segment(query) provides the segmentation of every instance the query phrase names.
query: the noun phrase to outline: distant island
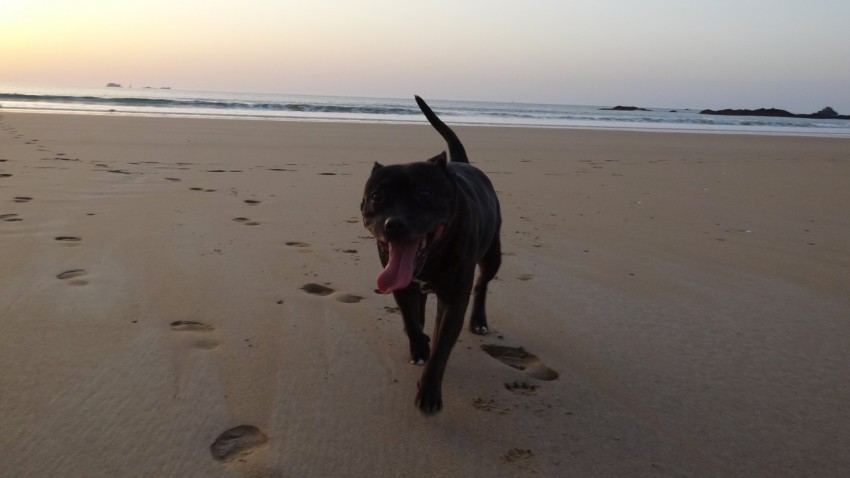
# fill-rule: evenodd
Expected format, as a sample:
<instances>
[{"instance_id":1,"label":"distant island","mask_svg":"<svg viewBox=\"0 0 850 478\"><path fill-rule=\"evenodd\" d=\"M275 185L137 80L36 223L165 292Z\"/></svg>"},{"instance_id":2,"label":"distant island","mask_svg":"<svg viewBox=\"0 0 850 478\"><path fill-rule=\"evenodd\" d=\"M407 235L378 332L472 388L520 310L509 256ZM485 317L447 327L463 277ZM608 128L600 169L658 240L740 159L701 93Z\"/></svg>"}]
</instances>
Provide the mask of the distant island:
<instances>
[{"instance_id":1,"label":"distant island","mask_svg":"<svg viewBox=\"0 0 850 478\"><path fill-rule=\"evenodd\" d=\"M633 106L621 106L619 105L612 108L600 108L600 110L615 111L650 111L649 109Z\"/></svg>"},{"instance_id":2,"label":"distant island","mask_svg":"<svg viewBox=\"0 0 850 478\"><path fill-rule=\"evenodd\" d=\"M701 114L714 115L739 116L776 117L801 118L822 119L835 119L850 120L850 115L839 115L832 107L827 107L817 112L810 114L795 114L782 109L772 108L761 108L753 110L749 109L729 109L715 110L707 109L700 112Z\"/></svg>"},{"instance_id":3,"label":"distant island","mask_svg":"<svg viewBox=\"0 0 850 478\"><path fill-rule=\"evenodd\" d=\"M156 89L169 90L172 88L169 86L154 87L148 86L144 86L143 89ZM113 88L122 88L122 85L117 83L109 82L111 83L107 83L106 87ZM129 88L133 88L131 84Z\"/></svg>"}]
</instances>

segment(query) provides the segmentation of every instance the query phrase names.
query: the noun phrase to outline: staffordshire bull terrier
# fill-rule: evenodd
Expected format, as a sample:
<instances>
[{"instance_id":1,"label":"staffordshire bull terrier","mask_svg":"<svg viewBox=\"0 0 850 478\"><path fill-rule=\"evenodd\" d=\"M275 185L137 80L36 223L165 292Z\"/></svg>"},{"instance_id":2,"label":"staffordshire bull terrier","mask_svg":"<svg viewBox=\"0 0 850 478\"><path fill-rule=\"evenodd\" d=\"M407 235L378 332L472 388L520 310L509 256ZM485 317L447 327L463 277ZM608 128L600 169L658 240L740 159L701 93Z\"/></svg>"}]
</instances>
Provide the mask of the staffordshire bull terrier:
<instances>
[{"instance_id":1,"label":"staffordshire bull terrier","mask_svg":"<svg viewBox=\"0 0 850 478\"><path fill-rule=\"evenodd\" d=\"M441 383L450 353L460 333L471 294L473 301L469 327L472 333L483 335L488 332L485 305L488 283L495 277L501 262L500 239L501 218L499 202L491 182L481 171L469 164L464 147L456 135L419 96L415 96L417 103L429 122L447 142L451 162L444 152L422 162L386 166L376 163L366 184L361 204L364 225L376 239L379 257L384 268L376 280L380 293L392 293L400 309L409 341L412 363L425 366L418 384L416 404L424 415L438 413L442 407ZM430 339L423 331L427 292L437 296L437 314L433 334L433 350L429 345ZM476 264L479 268L479 276L473 287Z\"/></svg>"}]
</instances>

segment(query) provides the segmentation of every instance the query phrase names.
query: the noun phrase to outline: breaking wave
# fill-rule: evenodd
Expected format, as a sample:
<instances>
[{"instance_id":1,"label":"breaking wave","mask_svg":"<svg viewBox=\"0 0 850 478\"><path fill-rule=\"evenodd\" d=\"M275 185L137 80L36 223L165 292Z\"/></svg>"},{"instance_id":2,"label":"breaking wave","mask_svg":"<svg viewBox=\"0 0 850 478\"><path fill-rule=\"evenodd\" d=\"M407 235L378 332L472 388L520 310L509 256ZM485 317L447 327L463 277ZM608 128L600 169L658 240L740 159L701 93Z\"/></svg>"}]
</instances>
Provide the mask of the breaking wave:
<instances>
[{"instance_id":1,"label":"breaking wave","mask_svg":"<svg viewBox=\"0 0 850 478\"><path fill-rule=\"evenodd\" d=\"M140 88L25 88L13 89L0 86L0 108L36 111L62 111L85 114L126 114L156 116L185 116L239 118L402 123L425 123L424 118L412 98L394 99L267 94L202 92ZM792 134L850 137L850 121L764 117L708 116L694 110L644 109L637 111L617 111L591 106L428 100L441 117L455 124L606 129L631 129L661 131L726 132L762 134Z\"/></svg>"}]
</instances>

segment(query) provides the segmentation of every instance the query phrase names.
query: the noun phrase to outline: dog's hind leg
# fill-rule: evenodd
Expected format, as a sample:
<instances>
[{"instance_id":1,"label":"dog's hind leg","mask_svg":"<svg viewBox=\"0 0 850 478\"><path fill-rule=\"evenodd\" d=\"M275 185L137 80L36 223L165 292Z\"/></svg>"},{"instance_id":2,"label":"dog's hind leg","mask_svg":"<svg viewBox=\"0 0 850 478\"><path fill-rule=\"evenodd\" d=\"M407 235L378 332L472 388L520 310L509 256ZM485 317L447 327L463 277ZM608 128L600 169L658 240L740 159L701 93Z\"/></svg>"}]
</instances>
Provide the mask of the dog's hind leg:
<instances>
[{"instance_id":1,"label":"dog's hind leg","mask_svg":"<svg viewBox=\"0 0 850 478\"><path fill-rule=\"evenodd\" d=\"M470 324L469 328L471 332L480 335L486 335L489 331L486 315L486 309L485 304L488 287L488 283L495 277L501 264L501 252L499 235L497 235L487 252L478 264L479 268L479 274L473 292L473 305L470 320Z\"/></svg>"},{"instance_id":2,"label":"dog's hind leg","mask_svg":"<svg viewBox=\"0 0 850 478\"><path fill-rule=\"evenodd\" d=\"M423 332L426 300L428 295L422 293L417 285L413 284L404 289L393 292L396 301L399 306L404 321L405 331L408 337L410 344L410 349L411 363L418 365L423 365L428 361L430 353L429 341L429 337Z\"/></svg>"}]
</instances>

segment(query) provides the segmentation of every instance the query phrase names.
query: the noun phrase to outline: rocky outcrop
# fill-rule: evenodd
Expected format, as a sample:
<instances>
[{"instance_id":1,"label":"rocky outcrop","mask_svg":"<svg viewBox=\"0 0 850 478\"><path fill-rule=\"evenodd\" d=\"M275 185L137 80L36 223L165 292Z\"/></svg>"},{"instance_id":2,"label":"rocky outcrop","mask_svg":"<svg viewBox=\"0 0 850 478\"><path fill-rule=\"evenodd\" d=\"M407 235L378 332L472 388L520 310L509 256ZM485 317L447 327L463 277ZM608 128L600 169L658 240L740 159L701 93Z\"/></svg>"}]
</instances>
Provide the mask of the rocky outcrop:
<instances>
[{"instance_id":1,"label":"rocky outcrop","mask_svg":"<svg viewBox=\"0 0 850 478\"><path fill-rule=\"evenodd\" d=\"M701 114L735 116L751 116L774 117L794 117L795 115L785 110L773 108L766 109L766 107L754 110L748 109L730 109L714 110L708 109L701 111Z\"/></svg>"},{"instance_id":2,"label":"rocky outcrop","mask_svg":"<svg viewBox=\"0 0 850 478\"><path fill-rule=\"evenodd\" d=\"M825 119L840 119L849 120L850 116L846 115L839 115L835 110L830 107L826 107L818 112L810 114L795 114L782 109L772 108L762 108L753 110L749 109L731 109L715 110L707 109L700 112L701 114L714 115L739 116L777 117L798 118Z\"/></svg>"},{"instance_id":3,"label":"rocky outcrop","mask_svg":"<svg viewBox=\"0 0 850 478\"><path fill-rule=\"evenodd\" d=\"M631 106L621 106L619 105L612 108L600 108L600 110L615 111L651 111L648 109L639 107Z\"/></svg>"},{"instance_id":4,"label":"rocky outcrop","mask_svg":"<svg viewBox=\"0 0 850 478\"><path fill-rule=\"evenodd\" d=\"M120 84L109 82L111 83L107 83L106 87L122 88Z\"/></svg>"}]
</instances>

